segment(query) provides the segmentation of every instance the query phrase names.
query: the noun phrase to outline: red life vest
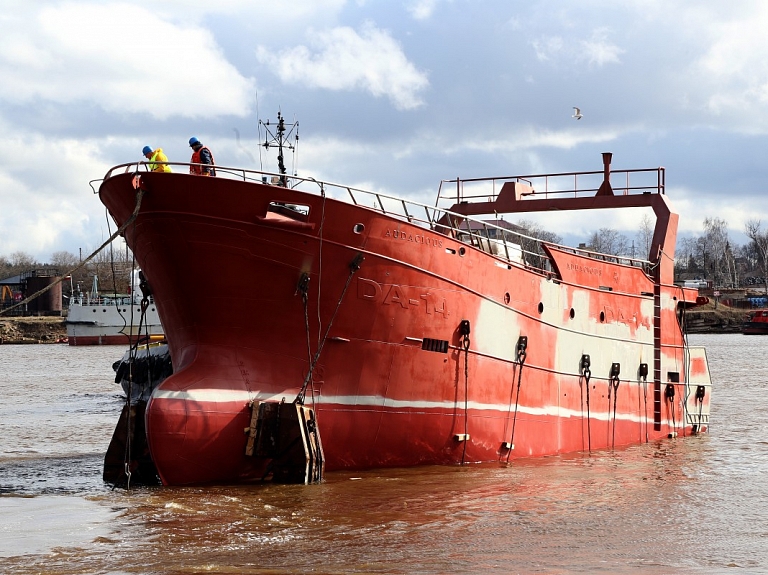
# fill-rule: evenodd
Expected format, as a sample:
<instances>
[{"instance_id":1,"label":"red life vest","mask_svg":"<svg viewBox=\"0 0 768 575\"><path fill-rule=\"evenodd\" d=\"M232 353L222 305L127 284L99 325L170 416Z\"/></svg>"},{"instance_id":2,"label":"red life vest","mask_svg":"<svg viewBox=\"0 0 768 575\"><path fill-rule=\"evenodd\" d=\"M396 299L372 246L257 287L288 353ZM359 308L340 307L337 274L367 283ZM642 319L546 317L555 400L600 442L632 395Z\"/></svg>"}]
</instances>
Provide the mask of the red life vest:
<instances>
[{"instance_id":1,"label":"red life vest","mask_svg":"<svg viewBox=\"0 0 768 575\"><path fill-rule=\"evenodd\" d=\"M215 171L213 167L215 163L212 152L206 146L201 146L198 150L193 152L190 162L192 164L198 164L190 166L190 174L199 175L215 175ZM201 166L201 153L204 149L209 152L211 159L211 164L202 164ZM208 172L204 171L209 165Z\"/></svg>"}]
</instances>

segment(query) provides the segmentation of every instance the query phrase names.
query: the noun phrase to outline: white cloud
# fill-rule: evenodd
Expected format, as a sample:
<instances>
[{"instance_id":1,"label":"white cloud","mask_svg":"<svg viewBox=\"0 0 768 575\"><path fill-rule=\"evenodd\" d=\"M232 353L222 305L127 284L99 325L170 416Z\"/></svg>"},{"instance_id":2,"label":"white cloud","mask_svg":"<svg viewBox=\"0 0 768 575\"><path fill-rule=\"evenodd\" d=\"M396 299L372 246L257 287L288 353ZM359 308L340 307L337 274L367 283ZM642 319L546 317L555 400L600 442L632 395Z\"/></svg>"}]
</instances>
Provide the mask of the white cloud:
<instances>
[{"instance_id":1,"label":"white cloud","mask_svg":"<svg viewBox=\"0 0 768 575\"><path fill-rule=\"evenodd\" d=\"M597 65L599 67L609 63L620 63L619 55L625 51L607 40L607 32L604 28L593 32L591 38L587 40L582 40L580 43L583 53L583 57L591 64Z\"/></svg>"},{"instance_id":2,"label":"white cloud","mask_svg":"<svg viewBox=\"0 0 768 575\"><path fill-rule=\"evenodd\" d=\"M221 164L259 167L255 109L256 81L263 110L274 110L281 102L316 131L303 133L300 172L378 191L423 195L428 204L438 177L526 167L526 172L551 172L554 166L577 167L603 149L628 150L655 163L678 166L669 177L691 194L689 199L678 191L671 197L681 212L681 227L700 224L704 217L722 214L736 230L748 216L768 219L760 182L765 180L759 152L768 140L768 8L764 0L742 0L738 8L713 0L632 0L622 3L594 0L571 6L536 0L524 3L463 1L460 10L446 10L451 0L405 0L386 5L368 0L292 0L290 8L273 0L166 0L153 4L137 0L0 1L9 8L0 12L0 126L5 148L0 157L0 256L21 248L42 259L59 249L93 248L107 236L103 208L86 183L114 164L139 158L142 145L162 146L172 160L189 160L188 137L195 134L211 146ZM372 118L372 97L403 111L423 107L418 114L398 114L392 109ZM585 119L577 123L570 118L572 105L584 105ZM244 149L237 146L231 127L241 129ZM728 170L712 165L719 156ZM733 186L733 175L741 173L739 187ZM274 170L272 158L263 167Z\"/></svg>"},{"instance_id":3,"label":"white cloud","mask_svg":"<svg viewBox=\"0 0 768 575\"><path fill-rule=\"evenodd\" d=\"M557 131L541 129L533 126L522 126L509 138L466 138L458 142L454 138L434 137L424 133L417 134L410 143L399 143L395 152L397 157L413 156L418 157L435 150L440 150L445 154L454 154L460 156L470 151L477 151L489 154L500 154L507 155L520 152L550 148L559 149L571 149L581 145L609 142L618 138L622 132L609 129L588 131L576 130L563 130Z\"/></svg>"},{"instance_id":4,"label":"white cloud","mask_svg":"<svg viewBox=\"0 0 768 575\"><path fill-rule=\"evenodd\" d=\"M285 83L301 83L311 87L332 90L346 90L363 89L377 97L387 96L398 109L412 109L421 106L423 102L419 95L429 84L426 73L420 71L407 59L400 46L388 33L368 23L364 25L360 33L348 27L339 27L324 32L308 33L313 38L312 45L314 52L303 45L275 54L264 47L258 48L258 57L261 62L268 64Z\"/></svg>"},{"instance_id":5,"label":"white cloud","mask_svg":"<svg viewBox=\"0 0 768 575\"><path fill-rule=\"evenodd\" d=\"M761 4L748 14L736 11L725 20L711 21L704 27L702 40L708 45L706 51L691 69L691 77L698 79L708 86L706 107L716 114L744 111L751 115L757 106L763 109L768 102L768 39L765 34L765 30L768 25L768 6Z\"/></svg>"},{"instance_id":6,"label":"white cloud","mask_svg":"<svg viewBox=\"0 0 768 575\"><path fill-rule=\"evenodd\" d=\"M440 0L413 0L407 5L407 9L416 20L421 20L429 18L433 13Z\"/></svg>"},{"instance_id":7,"label":"white cloud","mask_svg":"<svg viewBox=\"0 0 768 575\"><path fill-rule=\"evenodd\" d=\"M554 59L564 49L564 43L562 38L555 36L548 36L532 41L532 45L535 51L537 59L541 61L548 61Z\"/></svg>"},{"instance_id":8,"label":"white cloud","mask_svg":"<svg viewBox=\"0 0 768 575\"><path fill-rule=\"evenodd\" d=\"M41 134L17 133L8 136L0 167L0 236L0 255L21 251L31 254L41 261L46 261L50 254L66 248L61 244L63 236L82 239L80 245L87 249L94 230L106 227L103 208L87 183L95 173L104 174L108 165L99 160L99 143L95 141L70 140L52 141Z\"/></svg>"},{"instance_id":9,"label":"white cloud","mask_svg":"<svg viewBox=\"0 0 768 575\"><path fill-rule=\"evenodd\" d=\"M545 36L531 42L537 57L538 61L550 61L557 62L562 61L567 64L577 61L586 61L591 65L601 66L611 63L619 63L619 55L625 51L607 40L607 31L603 29L594 31L588 39L565 38L560 36Z\"/></svg>"},{"instance_id":10,"label":"white cloud","mask_svg":"<svg viewBox=\"0 0 768 575\"><path fill-rule=\"evenodd\" d=\"M0 98L19 104L41 100L62 104L93 102L105 110L123 113L146 113L158 118L174 116L214 116L222 114L244 115L249 113L255 93L254 80L243 77L225 58L209 31L195 26L178 26L162 19L146 8L125 3L102 4L64 3L0 20Z\"/></svg>"},{"instance_id":11,"label":"white cloud","mask_svg":"<svg viewBox=\"0 0 768 575\"><path fill-rule=\"evenodd\" d=\"M316 19L338 12L347 4L349 0L291 0L289 8L283 3L270 0L164 0L160 3L151 5L151 10L166 12L177 16L181 13L188 17L200 18L206 15L214 14L223 15L235 15L239 18L253 18L254 23L268 23L276 25L283 25L288 21L295 20ZM145 2L135 2L147 6Z\"/></svg>"}]
</instances>

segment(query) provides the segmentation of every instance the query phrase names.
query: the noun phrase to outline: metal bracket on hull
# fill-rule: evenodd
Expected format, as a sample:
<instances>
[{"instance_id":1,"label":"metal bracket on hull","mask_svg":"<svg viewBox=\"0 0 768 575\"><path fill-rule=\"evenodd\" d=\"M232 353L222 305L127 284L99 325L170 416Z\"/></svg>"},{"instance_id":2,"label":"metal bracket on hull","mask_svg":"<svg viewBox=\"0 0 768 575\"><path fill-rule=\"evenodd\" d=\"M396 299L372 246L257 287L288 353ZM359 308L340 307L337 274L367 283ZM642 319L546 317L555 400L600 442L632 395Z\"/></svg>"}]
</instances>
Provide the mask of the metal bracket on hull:
<instances>
[{"instance_id":1,"label":"metal bracket on hull","mask_svg":"<svg viewBox=\"0 0 768 575\"><path fill-rule=\"evenodd\" d=\"M687 412L687 422L692 424L692 431L695 435L704 426L708 425L709 419L709 413L703 413L704 404L704 400L706 396L706 387L703 385L698 385L695 394L695 404L698 404L698 413Z\"/></svg>"},{"instance_id":2,"label":"metal bracket on hull","mask_svg":"<svg viewBox=\"0 0 768 575\"><path fill-rule=\"evenodd\" d=\"M320 435L314 412L311 408L295 403L258 402L254 401L249 404L251 408L251 425L243 431L248 435L245 452L247 456L268 459L264 480L270 476L273 482L306 484L319 483L322 479L324 467L324 458Z\"/></svg>"}]
</instances>

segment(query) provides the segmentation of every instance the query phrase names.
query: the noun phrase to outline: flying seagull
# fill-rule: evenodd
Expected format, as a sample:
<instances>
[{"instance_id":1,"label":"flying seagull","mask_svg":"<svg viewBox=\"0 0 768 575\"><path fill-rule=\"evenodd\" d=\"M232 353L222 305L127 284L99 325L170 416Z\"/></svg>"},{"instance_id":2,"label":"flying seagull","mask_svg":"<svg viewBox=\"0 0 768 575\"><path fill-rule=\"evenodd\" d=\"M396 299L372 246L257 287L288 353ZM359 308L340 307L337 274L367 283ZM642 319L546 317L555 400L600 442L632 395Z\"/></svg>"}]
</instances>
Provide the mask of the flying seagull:
<instances>
[{"instance_id":1,"label":"flying seagull","mask_svg":"<svg viewBox=\"0 0 768 575\"><path fill-rule=\"evenodd\" d=\"M573 107L574 113L572 117L578 120L580 120L583 116L581 112L580 113L580 108L576 107Z\"/></svg>"}]
</instances>

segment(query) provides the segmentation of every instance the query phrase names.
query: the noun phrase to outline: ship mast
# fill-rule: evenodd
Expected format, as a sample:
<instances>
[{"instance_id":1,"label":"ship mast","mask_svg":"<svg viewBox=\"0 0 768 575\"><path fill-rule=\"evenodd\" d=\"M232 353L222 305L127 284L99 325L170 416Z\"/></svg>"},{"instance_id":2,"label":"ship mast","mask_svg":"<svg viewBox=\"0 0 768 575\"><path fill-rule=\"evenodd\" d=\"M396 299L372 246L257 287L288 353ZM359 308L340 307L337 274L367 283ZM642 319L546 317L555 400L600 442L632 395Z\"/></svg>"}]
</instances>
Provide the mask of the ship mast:
<instances>
[{"instance_id":1,"label":"ship mast","mask_svg":"<svg viewBox=\"0 0 768 575\"><path fill-rule=\"evenodd\" d=\"M285 120L280 111L278 111L278 119L276 124L272 124L274 131L271 129L270 121L262 122L258 122L265 127L265 140L262 146L266 149L276 146L278 150L277 161L278 159L279 181L279 185L287 188L287 183L286 170L284 160L284 149L291 150L294 154L298 143L298 122L286 124Z\"/></svg>"}]
</instances>

